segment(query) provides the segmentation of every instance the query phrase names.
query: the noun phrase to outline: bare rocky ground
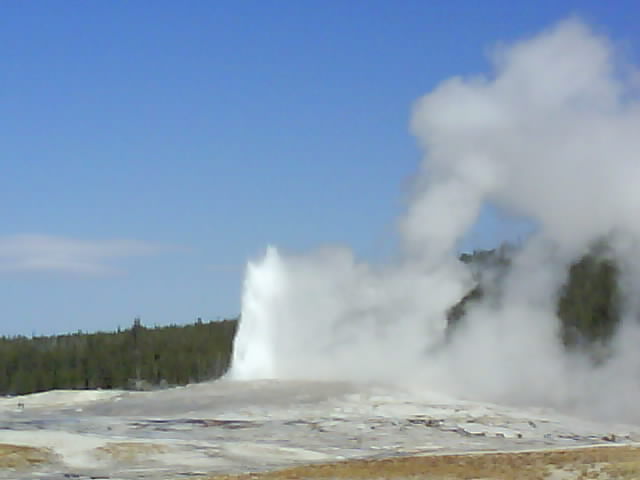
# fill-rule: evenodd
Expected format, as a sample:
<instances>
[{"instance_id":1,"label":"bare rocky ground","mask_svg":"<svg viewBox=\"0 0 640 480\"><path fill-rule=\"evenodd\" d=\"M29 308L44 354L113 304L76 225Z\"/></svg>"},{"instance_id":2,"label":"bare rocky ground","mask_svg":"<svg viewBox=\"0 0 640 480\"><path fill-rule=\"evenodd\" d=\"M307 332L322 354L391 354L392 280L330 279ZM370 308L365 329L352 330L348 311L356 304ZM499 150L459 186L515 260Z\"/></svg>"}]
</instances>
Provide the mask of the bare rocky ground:
<instances>
[{"instance_id":1,"label":"bare rocky ground","mask_svg":"<svg viewBox=\"0 0 640 480\"><path fill-rule=\"evenodd\" d=\"M268 381L254 382L224 381L152 392L92 391L61 391L0 399L0 479L105 479L226 478L230 475L246 475L240 478L523 478L578 479L595 478L639 478L640 427L584 420L541 408L514 408L485 403L461 401L433 393L380 385L358 385L345 383Z\"/></svg>"}]
</instances>

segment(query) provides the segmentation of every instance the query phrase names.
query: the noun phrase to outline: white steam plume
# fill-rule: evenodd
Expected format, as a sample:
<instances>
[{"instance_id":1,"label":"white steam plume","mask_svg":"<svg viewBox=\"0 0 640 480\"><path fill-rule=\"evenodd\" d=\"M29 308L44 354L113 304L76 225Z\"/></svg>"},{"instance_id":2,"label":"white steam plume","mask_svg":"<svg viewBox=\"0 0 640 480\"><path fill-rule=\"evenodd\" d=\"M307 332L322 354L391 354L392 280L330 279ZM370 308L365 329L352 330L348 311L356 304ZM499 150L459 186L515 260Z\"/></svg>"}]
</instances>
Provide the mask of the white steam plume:
<instances>
[{"instance_id":1,"label":"white steam plume","mask_svg":"<svg viewBox=\"0 0 640 480\"><path fill-rule=\"evenodd\" d=\"M577 408L590 413L612 413L640 421L634 407L640 402L639 304L629 301L614 359L596 370L576 355L566 355L559 343L555 303L569 263L584 253L589 244L605 235L616 234L615 251L625 258L638 258L640 198L640 103L630 81L622 77L612 44L577 20L568 20L535 37L494 51L491 75L448 79L416 103L411 127L425 151L415 194L399 227L404 245L403 261L392 267L376 268L356 262L347 250L327 250L308 256L283 256L271 247L263 260L247 266L242 318L236 342L232 373L235 378L321 378L406 380L476 398ZM472 226L485 201L533 220L540 228L514 260L499 302L485 302L468 312L464 328L457 332L452 343L443 348L446 311L472 287L471 275L455 256L456 243ZM629 298L640 282L640 262L624 264L624 290Z\"/></svg>"}]
</instances>

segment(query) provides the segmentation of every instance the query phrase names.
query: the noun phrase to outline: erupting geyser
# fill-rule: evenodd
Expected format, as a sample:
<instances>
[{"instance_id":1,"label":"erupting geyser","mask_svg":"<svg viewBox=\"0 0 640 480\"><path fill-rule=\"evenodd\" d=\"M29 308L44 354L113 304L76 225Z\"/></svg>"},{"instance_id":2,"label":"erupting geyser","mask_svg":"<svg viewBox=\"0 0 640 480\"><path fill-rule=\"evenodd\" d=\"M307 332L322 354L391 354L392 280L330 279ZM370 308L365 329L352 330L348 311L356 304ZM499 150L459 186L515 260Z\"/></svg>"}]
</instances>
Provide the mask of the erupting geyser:
<instances>
[{"instance_id":1,"label":"erupting geyser","mask_svg":"<svg viewBox=\"0 0 640 480\"><path fill-rule=\"evenodd\" d=\"M416 365L422 362L426 349L436 347L442 340L445 322L441 313L464 293L464 277L468 275L462 265L448 265L426 271L401 267L377 271L354 260L350 252L344 249L326 249L307 256L283 256L271 246L261 262L249 264L246 275L242 317L235 343L232 376L239 379L264 378L362 379L370 380L377 379L395 380L413 373Z\"/></svg>"},{"instance_id":2,"label":"erupting geyser","mask_svg":"<svg viewBox=\"0 0 640 480\"><path fill-rule=\"evenodd\" d=\"M494 51L490 75L448 79L416 103L411 128L425 151L415 194L400 225L403 248L402 260L393 266L373 267L356 261L347 249L328 249L305 256L287 256L270 247L263 259L248 265L241 318L231 375L236 378L292 378L353 379L406 381L482 399L561 406L640 420L636 405L640 404L639 307L632 294L640 284L640 104L634 82L638 72L628 65L621 65L610 42L577 20L568 20L535 37ZM555 302L568 265L605 235L622 267L623 318L608 362L595 366L577 354L568 354L559 342ZM538 228L524 246L516 252L499 300L481 302L467 313L467 321L450 342L445 341L446 313L474 284L469 271L456 259L456 243L473 225L483 204L488 203L531 220Z\"/></svg>"}]
</instances>

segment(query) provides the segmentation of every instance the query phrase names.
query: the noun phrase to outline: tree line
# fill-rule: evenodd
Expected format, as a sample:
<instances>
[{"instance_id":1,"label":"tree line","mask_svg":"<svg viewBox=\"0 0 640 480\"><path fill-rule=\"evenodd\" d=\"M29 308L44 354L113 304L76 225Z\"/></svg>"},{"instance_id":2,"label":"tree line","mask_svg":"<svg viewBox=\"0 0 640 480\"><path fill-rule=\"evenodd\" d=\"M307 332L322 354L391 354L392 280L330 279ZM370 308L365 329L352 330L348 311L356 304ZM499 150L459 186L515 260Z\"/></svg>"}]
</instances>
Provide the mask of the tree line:
<instances>
[{"instance_id":1,"label":"tree line","mask_svg":"<svg viewBox=\"0 0 640 480\"><path fill-rule=\"evenodd\" d=\"M231 361L232 345L239 319L203 322L199 319L196 323L182 326L175 325L150 328L145 327L139 319L135 319L131 328L114 332L82 333L34 337L0 337L0 395L16 395L56 389L146 389L155 386L181 385L220 377L228 370Z\"/></svg>"},{"instance_id":2,"label":"tree line","mask_svg":"<svg viewBox=\"0 0 640 480\"><path fill-rule=\"evenodd\" d=\"M607 348L621 321L621 299L619 283L619 267L604 242L598 242L586 253L568 266L565 279L557 295L555 312L559 322L558 337L567 350L587 352L597 362L603 361L606 357ZM499 298L504 280L509 270L514 249L507 246L498 249L478 251L461 255L460 260L467 264L474 272L476 284L466 295L447 312L447 325L448 337L451 338L459 324L464 321L468 311L475 304L488 298Z\"/></svg>"}]
</instances>

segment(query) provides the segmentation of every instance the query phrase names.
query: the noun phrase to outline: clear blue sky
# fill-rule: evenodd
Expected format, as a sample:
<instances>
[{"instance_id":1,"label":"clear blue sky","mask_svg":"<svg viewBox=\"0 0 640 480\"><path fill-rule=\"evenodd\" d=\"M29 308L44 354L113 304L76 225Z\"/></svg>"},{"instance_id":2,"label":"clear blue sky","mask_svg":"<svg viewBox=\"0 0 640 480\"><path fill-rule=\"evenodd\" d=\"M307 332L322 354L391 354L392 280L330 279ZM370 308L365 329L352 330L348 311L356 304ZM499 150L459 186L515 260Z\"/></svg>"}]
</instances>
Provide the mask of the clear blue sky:
<instances>
[{"instance_id":1,"label":"clear blue sky","mask_svg":"<svg viewBox=\"0 0 640 480\"><path fill-rule=\"evenodd\" d=\"M407 128L412 102L448 77L487 71L486 52L493 45L531 35L574 13L614 39L639 64L638 1L535 1L264 1L1 1L0 9L0 335L106 330L129 326L137 315L148 325L186 322L235 315L239 312L244 261L259 255L268 243L299 252L328 243L351 245L360 258L377 261L394 251L396 224L420 155ZM521 235L519 228L488 210L462 248L486 247Z\"/></svg>"}]
</instances>

